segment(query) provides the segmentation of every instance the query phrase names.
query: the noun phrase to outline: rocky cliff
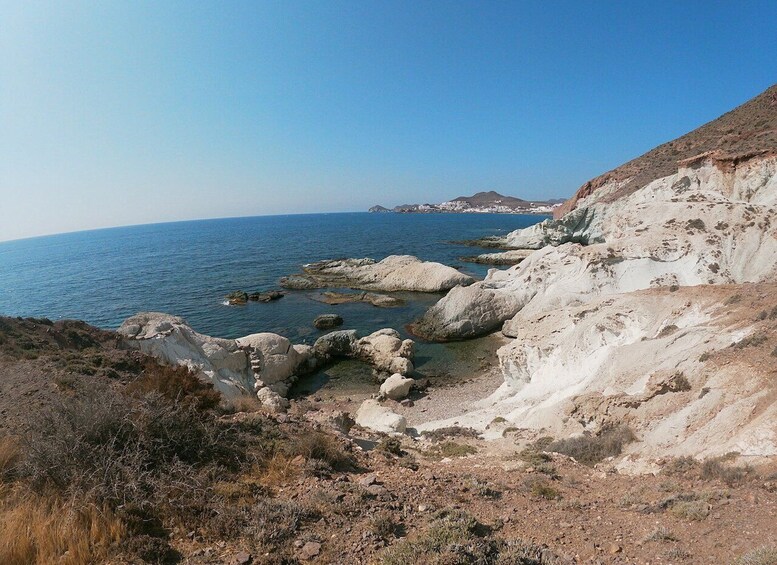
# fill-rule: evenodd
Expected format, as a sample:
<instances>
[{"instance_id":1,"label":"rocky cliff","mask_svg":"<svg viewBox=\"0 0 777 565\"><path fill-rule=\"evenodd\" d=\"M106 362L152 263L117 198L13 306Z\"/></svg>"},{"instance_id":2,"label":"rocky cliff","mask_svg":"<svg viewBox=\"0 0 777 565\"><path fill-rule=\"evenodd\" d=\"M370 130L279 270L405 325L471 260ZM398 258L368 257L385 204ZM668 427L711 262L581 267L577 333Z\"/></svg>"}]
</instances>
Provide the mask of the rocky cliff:
<instances>
[{"instance_id":1,"label":"rocky cliff","mask_svg":"<svg viewBox=\"0 0 777 565\"><path fill-rule=\"evenodd\" d=\"M773 352L777 355L772 282L777 276L777 103L775 87L717 120L586 184L566 206L566 215L505 236L504 247L536 249L518 265L506 270L491 270L484 281L452 290L411 327L418 335L435 340L463 339L498 330L516 340L498 351L505 385L470 421L482 429L497 414L520 426L563 434L599 431L617 422L630 422L641 441L630 450L634 458L738 452L753 456L777 455L777 429L772 416L775 406ZM725 362L711 369L706 360L723 350ZM675 147L678 160L666 161Z\"/></svg>"}]
</instances>

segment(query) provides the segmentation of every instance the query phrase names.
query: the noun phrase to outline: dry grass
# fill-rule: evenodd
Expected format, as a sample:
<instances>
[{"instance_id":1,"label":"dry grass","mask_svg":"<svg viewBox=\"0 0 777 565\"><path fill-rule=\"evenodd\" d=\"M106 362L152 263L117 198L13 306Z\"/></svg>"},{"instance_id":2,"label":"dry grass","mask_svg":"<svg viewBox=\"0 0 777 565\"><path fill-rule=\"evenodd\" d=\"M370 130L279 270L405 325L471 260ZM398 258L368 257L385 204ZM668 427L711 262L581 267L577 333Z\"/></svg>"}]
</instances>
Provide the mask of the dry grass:
<instances>
[{"instance_id":1,"label":"dry grass","mask_svg":"<svg viewBox=\"0 0 777 565\"><path fill-rule=\"evenodd\" d=\"M125 533L123 522L107 509L99 509L95 506L59 502L55 499L26 493L20 494L13 493L6 496L0 505L0 563L7 565L27 565L33 563L56 563L66 565L76 565L101 561L108 553L110 546L120 542Z\"/></svg>"},{"instance_id":2,"label":"dry grass","mask_svg":"<svg viewBox=\"0 0 777 565\"><path fill-rule=\"evenodd\" d=\"M17 442L7 436L2 436L0 439L0 485L11 478L14 474L20 457L20 451Z\"/></svg>"},{"instance_id":3,"label":"dry grass","mask_svg":"<svg viewBox=\"0 0 777 565\"><path fill-rule=\"evenodd\" d=\"M296 479L300 473L300 467L294 462L293 458L282 452L276 452L267 462L262 470L256 471L261 475L260 483L268 487L277 487L285 485Z\"/></svg>"}]
</instances>

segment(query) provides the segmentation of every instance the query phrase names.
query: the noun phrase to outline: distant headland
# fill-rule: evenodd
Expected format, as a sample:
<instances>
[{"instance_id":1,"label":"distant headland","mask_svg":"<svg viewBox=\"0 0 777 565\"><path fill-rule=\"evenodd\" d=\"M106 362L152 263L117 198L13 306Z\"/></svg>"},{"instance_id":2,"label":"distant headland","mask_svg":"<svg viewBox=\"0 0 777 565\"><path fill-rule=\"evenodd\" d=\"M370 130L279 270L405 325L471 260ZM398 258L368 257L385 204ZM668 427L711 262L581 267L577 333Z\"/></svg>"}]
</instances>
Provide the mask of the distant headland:
<instances>
[{"instance_id":1,"label":"distant headland","mask_svg":"<svg viewBox=\"0 0 777 565\"><path fill-rule=\"evenodd\" d=\"M438 204L408 204L397 206L391 209L378 205L369 208L369 212L378 213L386 212L407 213L488 213L531 214L552 214L554 209L563 203L565 199L553 199L546 201L529 201L510 196L505 196L494 191L479 192L471 196L463 196Z\"/></svg>"}]
</instances>

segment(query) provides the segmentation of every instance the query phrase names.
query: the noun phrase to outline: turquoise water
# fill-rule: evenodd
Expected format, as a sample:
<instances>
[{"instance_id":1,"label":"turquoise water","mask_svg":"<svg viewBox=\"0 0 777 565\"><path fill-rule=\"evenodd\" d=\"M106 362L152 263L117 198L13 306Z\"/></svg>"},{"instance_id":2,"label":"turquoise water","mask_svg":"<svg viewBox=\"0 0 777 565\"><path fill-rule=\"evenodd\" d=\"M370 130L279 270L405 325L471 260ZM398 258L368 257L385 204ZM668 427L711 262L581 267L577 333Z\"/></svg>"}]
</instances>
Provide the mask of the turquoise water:
<instances>
[{"instance_id":1,"label":"turquoise water","mask_svg":"<svg viewBox=\"0 0 777 565\"><path fill-rule=\"evenodd\" d=\"M184 317L196 330L209 335L232 338L261 331L277 332L297 342L312 342L320 333L310 325L315 315L335 311L345 318L344 326L365 333L385 327L400 329L441 297L437 295L397 294L408 301L400 308L383 309L364 304L325 305L311 299L312 291L296 291L273 303L250 303L245 306L225 306L224 295L235 290L255 291L278 288L278 278L298 271L302 264L318 260L345 257L369 257L380 259L391 254L409 254L451 265L462 265L462 270L482 279L488 268L459 262L459 256L473 254L477 250L446 242L500 234L541 221L542 216L474 214L388 214L347 213L259 217L196 221L128 227L73 233L0 243L0 315L82 319L98 327L115 328L127 317L141 310L161 311Z\"/></svg>"}]
</instances>

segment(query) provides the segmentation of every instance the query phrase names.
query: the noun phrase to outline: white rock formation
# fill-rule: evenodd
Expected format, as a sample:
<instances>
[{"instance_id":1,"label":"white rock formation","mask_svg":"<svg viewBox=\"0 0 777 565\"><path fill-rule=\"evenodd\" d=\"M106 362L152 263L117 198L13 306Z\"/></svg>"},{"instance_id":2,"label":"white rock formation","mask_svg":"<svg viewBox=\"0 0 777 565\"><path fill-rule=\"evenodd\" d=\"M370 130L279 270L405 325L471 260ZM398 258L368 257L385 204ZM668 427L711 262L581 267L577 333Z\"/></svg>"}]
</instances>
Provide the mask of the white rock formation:
<instances>
[{"instance_id":1,"label":"white rock formation","mask_svg":"<svg viewBox=\"0 0 777 565\"><path fill-rule=\"evenodd\" d=\"M487 427L496 415L507 419L510 425L564 438L586 430L595 432L605 426L625 423L634 429L639 441L628 447L622 469L639 471L650 470L645 461L666 456L708 457L735 451L745 456L777 456L777 408L769 382L772 377L764 368L772 366L774 343L762 336L774 336L773 328L777 313L777 285L683 287L676 291L655 289L591 300L584 305L531 314L522 312L507 325L515 339L497 352L505 381L500 389L467 415L419 426L419 430L451 425L454 420L460 425L483 429L486 438L495 436Z\"/></svg>"},{"instance_id":2,"label":"white rock formation","mask_svg":"<svg viewBox=\"0 0 777 565\"><path fill-rule=\"evenodd\" d=\"M228 398L250 393L256 389L259 398L269 407L275 410L284 409L288 404L282 397L286 395L289 385L296 379L296 375L310 371L315 364L312 347L302 345L292 345L289 340L277 334L267 333L254 334L235 340L215 338L195 332L182 318L160 313L138 313L127 319L118 330L142 351L167 363L187 366L202 378L213 383L215 388Z\"/></svg>"},{"instance_id":3,"label":"white rock formation","mask_svg":"<svg viewBox=\"0 0 777 565\"><path fill-rule=\"evenodd\" d=\"M392 434L403 434L406 429L406 419L402 416L393 412L388 408L380 404L377 400L371 399L367 399L362 404L358 410L355 419L357 424L363 427L374 431Z\"/></svg>"},{"instance_id":4,"label":"white rock formation","mask_svg":"<svg viewBox=\"0 0 777 565\"><path fill-rule=\"evenodd\" d=\"M206 380L212 382L215 388L228 397L232 397L253 392L255 380L247 353L233 340L210 337L194 331L182 318L161 313L143 312L128 318L117 331L131 340L142 352L153 356L171 365L184 365Z\"/></svg>"},{"instance_id":5,"label":"white rock formation","mask_svg":"<svg viewBox=\"0 0 777 565\"><path fill-rule=\"evenodd\" d=\"M603 185L565 217L507 235L505 245L539 248L518 265L505 270L491 270L483 282L452 290L413 326L417 334L436 339L459 339L498 329L515 340L498 351L505 384L468 415L456 417L457 424L484 430L494 416L503 416L515 427L561 438L623 422L633 428L639 440L627 448L619 467L634 471L650 470L651 461L669 455L713 456L735 451L752 458L777 455L777 407L768 382L773 376L775 341L773 314L777 318L777 268L777 156L762 153L753 158L722 160L707 154L681 163L676 174L659 178L625 196L619 190L628 179ZM419 426L419 430L449 425L454 421L438 421Z\"/></svg>"},{"instance_id":6,"label":"white rock formation","mask_svg":"<svg viewBox=\"0 0 777 565\"><path fill-rule=\"evenodd\" d=\"M341 330L326 334L317 340L313 347L316 354L323 358L349 357L361 360L373 366L377 371L390 374L397 373L404 375L412 373L413 369L414 343L411 339L402 340L399 333L395 330L387 328L377 331L363 338L359 339L355 330Z\"/></svg>"},{"instance_id":7,"label":"white rock formation","mask_svg":"<svg viewBox=\"0 0 777 565\"><path fill-rule=\"evenodd\" d=\"M406 397L409 393L411 388L415 381L413 379L405 377L400 373L393 374L381 384L380 391L381 395L394 400L400 400Z\"/></svg>"},{"instance_id":8,"label":"white rock formation","mask_svg":"<svg viewBox=\"0 0 777 565\"><path fill-rule=\"evenodd\" d=\"M325 261L304 265L303 274L286 277L280 281L283 287L304 289L332 287L343 287L368 290L397 291L439 292L448 290L458 285L468 285L475 281L471 277L460 272L453 268L439 263L422 261L413 256L403 255L391 255L378 262L371 259L348 259Z\"/></svg>"},{"instance_id":9,"label":"white rock formation","mask_svg":"<svg viewBox=\"0 0 777 565\"><path fill-rule=\"evenodd\" d=\"M485 280L465 289L455 288L413 325L414 331L424 337L441 340L471 337L491 331L523 309L533 313L585 302L596 297L661 286L740 283L773 280L777 275L777 224L772 223L777 213L777 157L742 162L731 169L721 167L713 158L701 159L680 168L676 174L652 182L629 196L609 202L604 197L618 187L602 188L561 220L548 222L509 234L508 243L532 245L553 244L535 252L518 265L506 270L491 270Z\"/></svg>"},{"instance_id":10,"label":"white rock formation","mask_svg":"<svg viewBox=\"0 0 777 565\"><path fill-rule=\"evenodd\" d=\"M414 368L412 361L414 354L414 343L411 339L402 340L396 330L386 328L375 332L356 341L354 345L354 356L372 365L379 371L404 375L411 374Z\"/></svg>"}]
</instances>

